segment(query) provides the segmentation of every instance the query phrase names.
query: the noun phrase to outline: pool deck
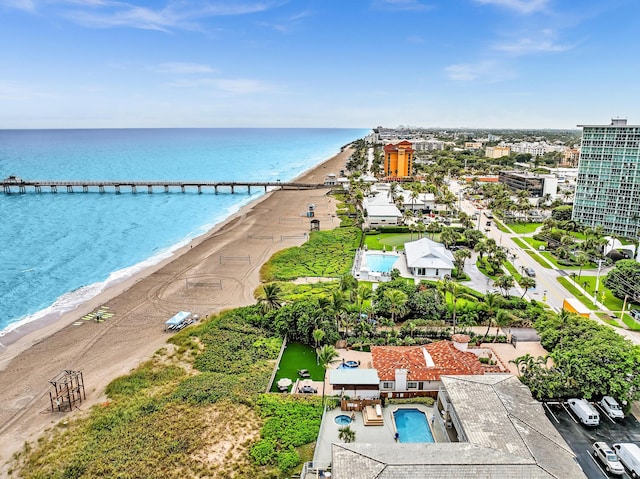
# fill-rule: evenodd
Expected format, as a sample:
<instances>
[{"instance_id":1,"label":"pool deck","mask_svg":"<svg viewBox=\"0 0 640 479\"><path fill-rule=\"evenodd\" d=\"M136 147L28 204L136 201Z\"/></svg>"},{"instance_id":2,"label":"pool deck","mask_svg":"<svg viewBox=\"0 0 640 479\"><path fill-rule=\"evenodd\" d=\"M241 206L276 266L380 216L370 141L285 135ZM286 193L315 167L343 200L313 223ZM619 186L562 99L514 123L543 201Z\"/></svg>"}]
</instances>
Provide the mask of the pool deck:
<instances>
[{"instance_id":1,"label":"pool deck","mask_svg":"<svg viewBox=\"0 0 640 479\"><path fill-rule=\"evenodd\" d=\"M378 444L398 444L395 440L395 427L393 417L393 412L399 408L405 408L418 409L426 413L428 419L432 416L434 408L419 404L405 404L399 405L393 404L385 406L382 410L384 421L384 425L380 426L365 426L361 412L355 412L355 420L350 424L351 429L355 431L355 442L359 443ZM351 413L347 411L341 411L339 407L325 412L318 437L313 462L323 464L331 464L331 444L343 442L338 437L340 425L336 424L334 420L336 416L343 414L350 415ZM436 432L432 430L435 440L438 440Z\"/></svg>"}]
</instances>

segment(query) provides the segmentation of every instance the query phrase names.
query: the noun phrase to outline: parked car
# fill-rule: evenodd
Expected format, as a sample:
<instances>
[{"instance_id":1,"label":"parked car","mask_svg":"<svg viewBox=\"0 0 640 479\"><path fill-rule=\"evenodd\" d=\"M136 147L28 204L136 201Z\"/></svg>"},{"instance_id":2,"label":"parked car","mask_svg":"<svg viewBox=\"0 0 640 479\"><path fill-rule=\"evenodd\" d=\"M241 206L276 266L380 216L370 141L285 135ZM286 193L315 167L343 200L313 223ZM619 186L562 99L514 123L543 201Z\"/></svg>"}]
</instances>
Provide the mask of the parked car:
<instances>
[{"instance_id":1,"label":"parked car","mask_svg":"<svg viewBox=\"0 0 640 479\"><path fill-rule=\"evenodd\" d=\"M530 267L525 269L525 273L530 277L534 277L536 276L535 271L533 268Z\"/></svg>"},{"instance_id":2,"label":"parked car","mask_svg":"<svg viewBox=\"0 0 640 479\"><path fill-rule=\"evenodd\" d=\"M636 309L631 309L633 310L629 310L629 313L634 319L639 320L640 320L640 310Z\"/></svg>"},{"instance_id":3,"label":"parked car","mask_svg":"<svg viewBox=\"0 0 640 479\"><path fill-rule=\"evenodd\" d=\"M624 413L621 407L617 401L613 397L609 396L605 396L600 400L600 405L609 417L613 419L624 419Z\"/></svg>"},{"instance_id":4,"label":"parked car","mask_svg":"<svg viewBox=\"0 0 640 479\"><path fill-rule=\"evenodd\" d=\"M573 398L568 400L569 407L583 425L588 426L598 426L600 421L599 413L597 411L589 402L583 399Z\"/></svg>"},{"instance_id":5,"label":"parked car","mask_svg":"<svg viewBox=\"0 0 640 479\"><path fill-rule=\"evenodd\" d=\"M595 442L592 446L592 454L605 468L607 472L612 474L621 475L625 472L624 468L615 452L604 442Z\"/></svg>"},{"instance_id":6,"label":"parked car","mask_svg":"<svg viewBox=\"0 0 640 479\"><path fill-rule=\"evenodd\" d=\"M635 443L620 443L616 444L613 444L613 449L623 466L630 471L632 477L636 478L640 476L640 449Z\"/></svg>"},{"instance_id":7,"label":"parked car","mask_svg":"<svg viewBox=\"0 0 640 479\"><path fill-rule=\"evenodd\" d=\"M490 219L494 217L493 216L492 212L488 211L487 211L484 213L486 217Z\"/></svg>"}]
</instances>

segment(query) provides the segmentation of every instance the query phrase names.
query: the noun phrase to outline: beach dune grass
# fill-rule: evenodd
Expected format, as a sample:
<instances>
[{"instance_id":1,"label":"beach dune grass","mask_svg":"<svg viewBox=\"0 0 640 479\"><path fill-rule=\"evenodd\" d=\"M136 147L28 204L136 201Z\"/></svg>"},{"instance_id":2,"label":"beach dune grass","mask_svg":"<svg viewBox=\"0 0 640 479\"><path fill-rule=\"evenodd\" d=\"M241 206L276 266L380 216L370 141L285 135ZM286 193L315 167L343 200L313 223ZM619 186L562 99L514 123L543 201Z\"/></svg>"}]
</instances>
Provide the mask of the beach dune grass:
<instances>
[{"instance_id":1,"label":"beach dune grass","mask_svg":"<svg viewBox=\"0 0 640 479\"><path fill-rule=\"evenodd\" d=\"M262 282L283 281L288 281L303 277L339 277L349 272L353 263L356 249L360 246L362 232L358 228L346 227L332 230L315 232L311 233L308 241L299 247L288 248L274 254L269 261L261 267L261 278Z\"/></svg>"}]
</instances>

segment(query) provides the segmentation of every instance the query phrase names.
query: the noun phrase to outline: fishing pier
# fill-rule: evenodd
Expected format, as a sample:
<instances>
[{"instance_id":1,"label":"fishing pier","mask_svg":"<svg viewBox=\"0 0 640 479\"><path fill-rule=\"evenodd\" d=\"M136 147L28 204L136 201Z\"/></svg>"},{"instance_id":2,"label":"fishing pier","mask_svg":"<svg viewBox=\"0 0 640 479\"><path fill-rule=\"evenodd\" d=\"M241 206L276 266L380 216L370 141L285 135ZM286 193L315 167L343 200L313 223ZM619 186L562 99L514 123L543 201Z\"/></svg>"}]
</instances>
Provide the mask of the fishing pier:
<instances>
[{"instance_id":1,"label":"fishing pier","mask_svg":"<svg viewBox=\"0 0 640 479\"><path fill-rule=\"evenodd\" d=\"M193 189L200 194L208 190L216 194L220 192L235 194L238 188L245 190L250 194L252 188L264 188L265 193L269 188L282 189L312 189L327 188L325 184L274 181L268 182L242 182L234 181L230 182L186 181L96 181L42 180L27 180L12 175L0 181L4 194L16 193L20 194L49 192L58 193L59 189L68 193L81 192L86 193L93 192L104 193L111 192L119 195L123 189L132 193L137 193L138 189L145 189L150 194L157 190L167 193L178 190L183 193Z\"/></svg>"}]
</instances>

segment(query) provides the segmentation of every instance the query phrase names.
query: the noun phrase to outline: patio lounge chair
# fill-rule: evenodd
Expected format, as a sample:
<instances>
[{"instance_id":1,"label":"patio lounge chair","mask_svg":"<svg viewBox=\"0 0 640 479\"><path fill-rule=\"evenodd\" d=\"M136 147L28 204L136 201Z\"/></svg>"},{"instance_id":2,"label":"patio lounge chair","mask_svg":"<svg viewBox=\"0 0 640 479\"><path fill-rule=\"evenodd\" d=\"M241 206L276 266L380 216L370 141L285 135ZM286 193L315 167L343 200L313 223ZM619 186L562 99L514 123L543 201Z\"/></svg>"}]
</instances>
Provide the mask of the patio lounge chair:
<instances>
[{"instance_id":1,"label":"patio lounge chair","mask_svg":"<svg viewBox=\"0 0 640 479\"><path fill-rule=\"evenodd\" d=\"M311 376L308 370L304 369L300 369L302 370L298 370L298 375L303 378L310 378Z\"/></svg>"}]
</instances>

